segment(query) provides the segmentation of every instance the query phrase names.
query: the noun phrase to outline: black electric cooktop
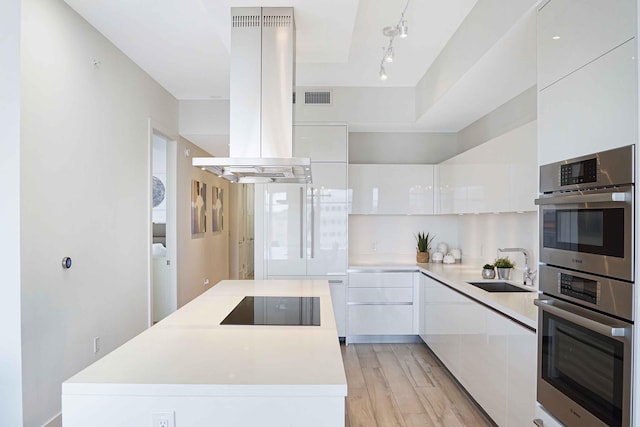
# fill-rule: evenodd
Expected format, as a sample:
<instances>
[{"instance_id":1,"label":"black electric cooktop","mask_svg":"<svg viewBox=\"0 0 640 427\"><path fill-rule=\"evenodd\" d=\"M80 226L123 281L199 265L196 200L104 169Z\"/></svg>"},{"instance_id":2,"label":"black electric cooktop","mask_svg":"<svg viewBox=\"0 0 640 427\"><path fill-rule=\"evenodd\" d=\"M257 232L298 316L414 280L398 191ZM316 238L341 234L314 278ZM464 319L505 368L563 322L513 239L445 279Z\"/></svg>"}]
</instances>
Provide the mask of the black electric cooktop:
<instances>
[{"instance_id":1,"label":"black electric cooktop","mask_svg":"<svg viewBox=\"0 0 640 427\"><path fill-rule=\"evenodd\" d=\"M221 325L269 325L292 326L320 326L320 297L287 297L265 296L245 296L221 323Z\"/></svg>"}]
</instances>

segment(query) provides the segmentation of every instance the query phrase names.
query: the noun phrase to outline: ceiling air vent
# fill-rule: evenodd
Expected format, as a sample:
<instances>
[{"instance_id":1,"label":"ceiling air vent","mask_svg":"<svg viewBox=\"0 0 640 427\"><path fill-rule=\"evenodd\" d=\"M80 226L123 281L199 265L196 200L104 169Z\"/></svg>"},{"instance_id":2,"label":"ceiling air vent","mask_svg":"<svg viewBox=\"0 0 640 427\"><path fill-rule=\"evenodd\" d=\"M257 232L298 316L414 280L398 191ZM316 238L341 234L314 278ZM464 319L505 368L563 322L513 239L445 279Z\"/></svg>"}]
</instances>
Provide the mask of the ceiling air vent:
<instances>
[{"instance_id":1,"label":"ceiling air vent","mask_svg":"<svg viewBox=\"0 0 640 427\"><path fill-rule=\"evenodd\" d=\"M331 91L304 91L304 105L331 105Z\"/></svg>"}]
</instances>

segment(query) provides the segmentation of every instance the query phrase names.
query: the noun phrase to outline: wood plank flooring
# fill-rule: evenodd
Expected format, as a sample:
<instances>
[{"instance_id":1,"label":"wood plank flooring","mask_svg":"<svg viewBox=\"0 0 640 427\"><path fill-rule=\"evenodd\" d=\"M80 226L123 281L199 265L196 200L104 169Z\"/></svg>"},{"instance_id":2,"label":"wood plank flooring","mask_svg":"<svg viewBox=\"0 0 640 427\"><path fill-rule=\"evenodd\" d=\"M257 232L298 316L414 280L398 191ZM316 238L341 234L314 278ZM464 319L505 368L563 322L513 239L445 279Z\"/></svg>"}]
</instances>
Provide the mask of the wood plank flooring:
<instances>
[{"instance_id":1,"label":"wood plank flooring","mask_svg":"<svg viewBox=\"0 0 640 427\"><path fill-rule=\"evenodd\" d=\"M346 427L386 427L390 426L415 427L489 427L493 425L459 387L424 344L351 344L347 346L341 345L348 386L348 394L346 406Z\"/></svg>"}]
</instances>

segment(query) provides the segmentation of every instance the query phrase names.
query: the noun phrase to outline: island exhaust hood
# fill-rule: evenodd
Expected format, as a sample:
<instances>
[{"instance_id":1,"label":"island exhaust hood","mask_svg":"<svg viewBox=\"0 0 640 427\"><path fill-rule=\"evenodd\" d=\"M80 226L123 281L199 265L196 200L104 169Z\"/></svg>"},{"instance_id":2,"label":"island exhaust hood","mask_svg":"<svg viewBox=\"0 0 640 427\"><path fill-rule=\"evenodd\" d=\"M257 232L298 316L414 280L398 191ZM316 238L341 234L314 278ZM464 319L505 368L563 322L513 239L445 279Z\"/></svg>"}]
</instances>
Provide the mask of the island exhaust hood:
<instances>
[{"instance_id":1,"label":"island exhaust hood","mask_svg":"<svg viewBox=\"0 0 640 427\"><path fill-rule=\"evenodd\" d=\"M234 182L243 183L311 183L311 163L309 158L293 158L293 98L295 67L295 28L293 7L244 7L231 9L230 128L230 158L208 157L193 158L192 164Z\"/></svg>"}]
</instances>

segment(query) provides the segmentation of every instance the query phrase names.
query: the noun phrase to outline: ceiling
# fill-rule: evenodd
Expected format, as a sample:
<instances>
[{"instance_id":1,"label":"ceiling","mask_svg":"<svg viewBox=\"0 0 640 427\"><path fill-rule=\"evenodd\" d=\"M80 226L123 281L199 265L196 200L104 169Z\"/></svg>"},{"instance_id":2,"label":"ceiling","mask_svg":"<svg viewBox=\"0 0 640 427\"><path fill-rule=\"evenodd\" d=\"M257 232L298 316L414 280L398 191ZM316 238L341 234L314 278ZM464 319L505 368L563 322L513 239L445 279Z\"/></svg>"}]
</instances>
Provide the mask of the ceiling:
<instances>
[{"instance_id":1,"label":"ceiling","mask_svg":"<svg viewBox=\"0 0 640 427\"><path fill-rule=\"evenodd\" d=\"M409 38L394 40L395 58L393 63L386 65L388 79L382 82L378 76L383 47L389 42L382 32L383 27L397 24L407 0L288 0L284 3L279 0L64 0L76 11L179 100L229 99L230 8L244 6L293 6L295 15L296 27L296 86L398 87L415 87L475 5L477 0L410 0L405 16L409 26ZM492 86L491 94L486 94L488 87L468 72L465 83L435 107L432 112L403 127L407 130L438 130L440 122L447 124L442 129L455 130L465 126L535 83L535 73L532 81L521 81L501 95L499 86ZM478 73L492 74L485 65ZM470 109L468 98L480 105ZM473 95L476 90L483 96Z\"/></svg>"}]
</instances>

